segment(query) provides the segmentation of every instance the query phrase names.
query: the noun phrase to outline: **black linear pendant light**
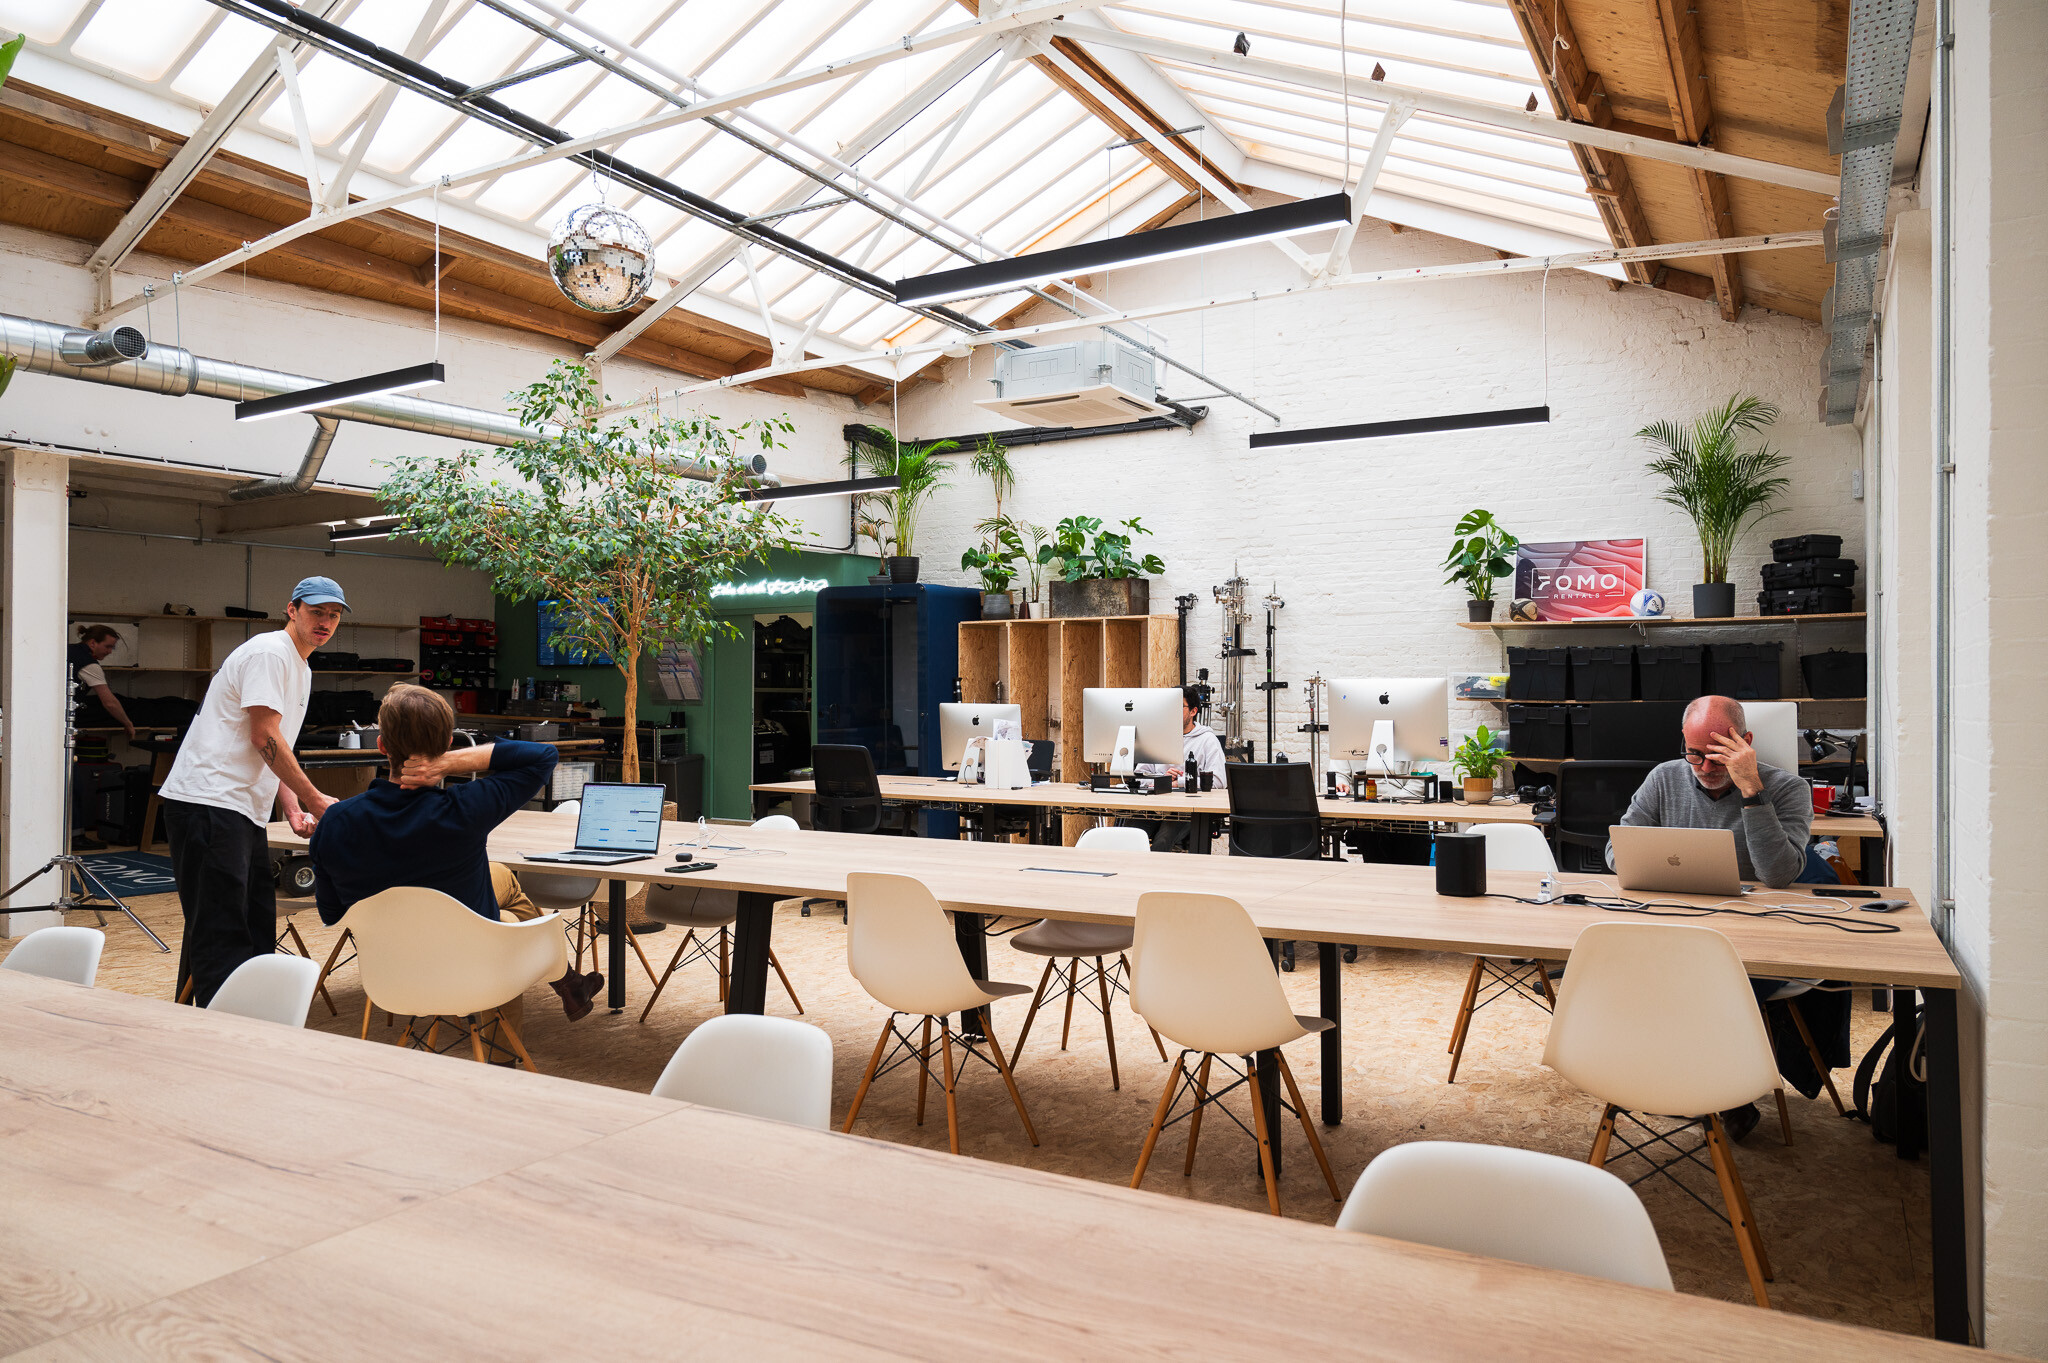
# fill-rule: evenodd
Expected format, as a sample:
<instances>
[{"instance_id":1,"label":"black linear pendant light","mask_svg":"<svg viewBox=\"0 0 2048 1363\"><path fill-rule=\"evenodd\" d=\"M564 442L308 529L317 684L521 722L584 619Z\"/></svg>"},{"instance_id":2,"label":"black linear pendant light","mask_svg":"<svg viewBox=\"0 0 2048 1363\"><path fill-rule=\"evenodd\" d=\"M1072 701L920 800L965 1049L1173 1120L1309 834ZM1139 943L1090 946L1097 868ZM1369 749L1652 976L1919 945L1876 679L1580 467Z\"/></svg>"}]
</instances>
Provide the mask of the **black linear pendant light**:
<instances>
[{"instance_id":1,"label":"black linear pendant light","mask_svg":"<svg viewBox=\"0 0 2048 1363\"><path fill-rule=\"evenodd\" d=\"M984 295L1109 268L1122 267L1194 254L1213 249L1346 224L1351 218L1351 198L1346 192L1299 201L898 280L895 285L895 302L909 306Z\"/></svg>"},{"instance_id":2,"label":"black linear pendant light","mask_svg":"<svg viewBox=\"0 0 2048 1363\"><path fill-rule=\"evenodd\" d=\"M900 474L878 477L749 489L741 494L741 499L748 501L779 501L888 491L898 489L901 484Z\"/></svg>"},{"instance_id":3,"label":"black linear pendant light","mask_svg":"<svg viewBox=\"0 0 2048 1363\"><path fill-rule=\"evenodd\" d=\"M1547 404L1539 406L1408 419L1255 433L1250 436L1250 448L1257 449L1512 425L1547 423L1551 418L1551 408Z\"/></svg>"},{"instance_id":4,"label":"black linear pendant light","mask_svg":"<svg viewBox=\"0 0 2048 1363\"><path fill-rule=\"evenodd\" d=\"M235 406L235 421L247 421L324 408L348 401L399 392L445 382L445 366L438 362L430 362L267 398L240 402Z\"/></svg>"}]
</instances>

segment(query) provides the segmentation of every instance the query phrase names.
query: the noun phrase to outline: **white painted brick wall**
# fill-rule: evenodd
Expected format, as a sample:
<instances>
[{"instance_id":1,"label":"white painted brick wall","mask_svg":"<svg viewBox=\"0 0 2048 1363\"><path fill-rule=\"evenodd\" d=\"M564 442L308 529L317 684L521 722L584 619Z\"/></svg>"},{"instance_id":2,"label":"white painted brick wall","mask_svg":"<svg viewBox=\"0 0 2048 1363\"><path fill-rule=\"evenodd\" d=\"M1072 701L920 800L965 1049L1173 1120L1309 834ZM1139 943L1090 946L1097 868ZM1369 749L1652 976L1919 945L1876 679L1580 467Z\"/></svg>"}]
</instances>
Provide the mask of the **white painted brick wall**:
<instances>
[{"instance_id":1,"label":"white painted brick wall","mask_svg":"<svg viewBox=\"0 0 2048 1363\"><path fill-rule=\"evenodd\" d=\"M1502 666L1493 636L1454 628L1465 617L1464 595L1437 571L1457 517L1483 505L1525 540L1647 535L1649 579L1686 615L1699 567L1697 543L1684 514L1659 502L1635 430L1656 418L1688 418L1740 392L1762 395L1785 409L1771 439L1793 458L1786 512L1744 538L1731 568L1741 610L1749 611L1771 537L1814 530L1843 535L1845 556L1862 557L1862 514L1849 489L1860 451L1854 431L1820 426L1813 413L1822 339L1816 324L1751 307L1737 324L1722 323L1711 304L1634 286L1616 292L1586 273L1558 272L1548 282L1548 424L1249 453L1247 436L1273 424L1230 399L1209 399L1210 417L1196 428L1016 449L1018 514L1048 525L1069 514L1143 518L1167 570L1151 587L1154 613L1171 612L1175 595L1192 592L1201 600L1190 626L1190 666L1211 665L1221 624L1210 590L1239 567L1261 597L1276 584L1282 598L1278 673L1292 684L1278 720L1283 752L1306 757L1302 681L1306 676L1425 675ZM1171 320L1158 330L1174 354L1281 413L1290 428L1539 404L1546 400L1543 276L1379 285L1265 301ZM1298 284L1294 268L1269 245L1101 276L1096 293L1128 307L1219 291ZM950 362L949 383L912 389L905 399L905 432L922 438L991 428L972 400L990 394L991 357ZM993 507L988 484L961 471L926 516L919 549L930 579L971 582L957 566L974 522ZM1367 223L1354 249L1354 268L1469 260L1484 253L1467 244ZM1497 706L1465 706L1453 726L1501 720ZM1247 730L1263 740L1263 697L1247 690ZM1162 387L1175 397L1204 391L1188 376L1170 373ZM1861 646L1853 628L1821 644Z\"/></svg>"}]
</instances>

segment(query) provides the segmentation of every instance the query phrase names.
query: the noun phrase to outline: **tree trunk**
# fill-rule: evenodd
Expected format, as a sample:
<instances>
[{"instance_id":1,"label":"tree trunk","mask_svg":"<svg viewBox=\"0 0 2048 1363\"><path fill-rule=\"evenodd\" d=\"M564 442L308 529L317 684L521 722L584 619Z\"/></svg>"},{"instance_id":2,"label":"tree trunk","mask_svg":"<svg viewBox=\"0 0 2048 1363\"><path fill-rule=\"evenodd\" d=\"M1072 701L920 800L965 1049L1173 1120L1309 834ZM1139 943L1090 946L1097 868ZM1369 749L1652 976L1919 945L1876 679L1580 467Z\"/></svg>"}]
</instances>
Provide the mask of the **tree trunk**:
<instances>
[{"instance_id":1,"label":"tree trunk","mask_svg":"<svg viewBox=\"0 0 2048 1363\"><path fill-rule=\"evenodd\" d=\"M640 767L637 739L638 684L637 675L640 656L638 649L628 651L627 660L620 669L625 679L625 691L623 704L622 757L622 782L629 784L638 783Z\"/></svg>"}]
</instances>

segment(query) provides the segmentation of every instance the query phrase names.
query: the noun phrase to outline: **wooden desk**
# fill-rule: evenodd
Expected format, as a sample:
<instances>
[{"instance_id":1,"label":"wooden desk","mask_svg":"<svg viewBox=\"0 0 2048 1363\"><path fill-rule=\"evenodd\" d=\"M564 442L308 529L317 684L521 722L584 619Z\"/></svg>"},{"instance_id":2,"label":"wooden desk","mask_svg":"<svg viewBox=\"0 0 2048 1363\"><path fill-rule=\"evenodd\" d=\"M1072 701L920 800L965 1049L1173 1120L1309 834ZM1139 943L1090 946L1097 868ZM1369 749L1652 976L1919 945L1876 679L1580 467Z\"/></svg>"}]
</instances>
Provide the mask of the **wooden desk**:
<instances>
[{"instance_id":1,"label":"wooden desk","mask_svg":"<svg viewBox=\"0 0 2048 1363\"><path fill-rule=\"evenodd\" d=\"M1206 859L1018 844L862 836L801 830L720 827L707 857L716 868L683 876L665 872L675 851L694 838L694 827L665 823L660 843L669 854L590 871L611 881L608 1004L615 1012L624 1008L626 882L672 883L731 889L740 894L727 1011L757 1013L764 1009L774 902L787 897L844 898L849 872L874 871L915 875L955 917L956 938L972 972L986 979L984 918L993 914L1128 924L1141 894L1156 890L1226 894L1243 904L1264 937L1319 942L1322 1015L1336 1024L1322 1034L1322 1112L1325 1123L1341 1122L1343 1072L1338 950L1348 944L1565 960L1582 927L1617 916L1594 907L1439 897L1431 869L1378 864L1223 857ZM1845 910L1841 920L1861 927L1896 926L1897 932L1855 935L1832 927L1720 914L1703 920L1729 937L1751 973L1761 977L1827 978L1921 990L1925 994L1937 1322L1947 1338L1966 1338L1960 1091L1955 1006L1960 974L1917 906L1885 917ZM560 864L526 862L527 853L558 851L574 838L569 819L521 811L499 828L489 844L493 860L559 873ZM1535 873L1495 873L1489 885L1509 893L1534 891ZM305 845L285 824L268 829L273 848ZM1765 892L1756 902L1797 904L1811 895L1790 890ZM1659 900L1711 906L1715 897L1658 896ZM1892 888L1887 894L1912 901L1911 892Z\"/></svg>"},{"instance_id":2,"label":"wooden desk","mask_svg":"<svg viewBox=\"0 0 2048 1363\"><path fill-rule=\"evenodd\" d=\"M1091 1357L1439 1359L1513 1353L1540 1360L1616 1357L1927 1360L1985 1357L1931 1341L1616 1284L1184 1200L731 1114L0 971L0 1169L6 1170L8 1234L0 1237L0 1354L32 1349L38 1359L255 1355L284 1359L439 1360L485 1356L571 1358L658 1360L710 1350L746 1358L877 1359L973 1353L992 1360Z\"/></svg>"}]
</instances>

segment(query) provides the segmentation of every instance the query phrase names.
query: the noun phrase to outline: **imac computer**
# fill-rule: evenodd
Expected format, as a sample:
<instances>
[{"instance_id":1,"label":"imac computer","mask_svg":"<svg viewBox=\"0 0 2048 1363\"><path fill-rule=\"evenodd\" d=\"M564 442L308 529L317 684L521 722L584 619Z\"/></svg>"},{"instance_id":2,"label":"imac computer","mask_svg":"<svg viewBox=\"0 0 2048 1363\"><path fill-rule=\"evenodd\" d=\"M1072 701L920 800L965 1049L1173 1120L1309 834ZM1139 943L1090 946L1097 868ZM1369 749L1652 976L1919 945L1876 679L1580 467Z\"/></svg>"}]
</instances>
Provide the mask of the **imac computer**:
<instances>
[{"instance_id":1,"label":"imac computer","mask_svg":"<svg viewBox=\"0 0 2048 1363\"><path fill-rule=\"evenodd\" d=\"M1799 776L1799 757L1800 741L1797 704L1793 702L1741 701L1745 714L1746 726L1752 736L1752 744L1760 762Z\"/></svg>"},{"instance_id":2,"label":"imac computer","mask_svg":"<svg viewBox=\"0 0 2048 1363\"><path fill-rule=\"evenodd\" d=\"M1182 765L1184 756L1181 690L1177 688L1086 688L1083 692L1083 762L1108 766L1113 773L1128 773L1135 764ZM1133 751L1121 755L1117 752L1119 731L1125 728L1135 729Z\"/></svg>"},{"instance_id":3,"label":"imac computer","mask_svg":"<svg viewBox=\"0 0 2048 1363\"><path fill-rule=\"evenodd\" d=\"M1021 738L1021 707L1015 704L985 704L952 702L940 704L940 734L943 771L958 771L968 742L977 737L994 737L996 723L1005 721L1018 726Z\"/></svg>"},{"instance_id":4,"label":"imac computer","mask_svg":"<svg viewBox=\"0 0 2048 1363\"><path fill-rule=\"evenodd\" d=\"M1372 774L1407 775L1417 763L1447 760L1449 756L1448 678L1441 676L1430 678L1341 678L1330 681L1330 757L1363 765L1361 769Z\"/></svg>"}]
</instances>

